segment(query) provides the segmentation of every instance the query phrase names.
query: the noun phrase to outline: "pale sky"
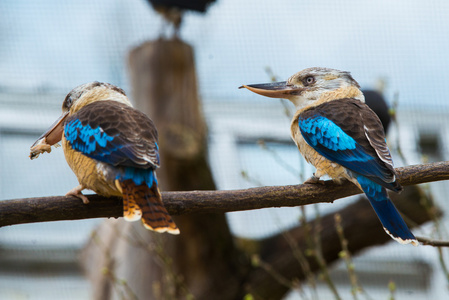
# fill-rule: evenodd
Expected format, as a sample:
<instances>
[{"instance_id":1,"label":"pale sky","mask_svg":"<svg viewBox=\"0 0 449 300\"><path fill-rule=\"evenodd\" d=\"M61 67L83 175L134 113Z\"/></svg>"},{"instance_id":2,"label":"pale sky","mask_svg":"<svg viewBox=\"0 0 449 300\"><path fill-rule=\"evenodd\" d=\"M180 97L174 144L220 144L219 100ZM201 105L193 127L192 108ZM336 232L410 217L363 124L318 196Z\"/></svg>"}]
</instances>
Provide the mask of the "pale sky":
<instances>
[{"instance_id":1,"label":"pale sky","mask_svg":"<svg viewBox=\"0 0 449 300\"><path fill-rule=\"evenodd\" d=\"M201 95L205 101L217 99L230 100L257 97L248 93L240 93L236 88L243 83L267 82L269 78L264 70L268 65L282 81L301 69L314 66L329 67L350 71L364 88L373 87L379 77L387 79L386 97L391 98L395 92L399 92L401 105L446 105L446 88L449 77L449 1L437 1L427 4L420 1L306 1L216 0L206 15L187 14L181 33L182 38L195 47ZM31 88L56 89L66 92L78 84L93 80L108 81L127 88L126 55L128 50L144 41L157 38L161 27L161 20L144 0L84 0L70 1L48 0L37 1L19 0L2 0L0 4L0 88L27 89Z\"/></svg>"}]
</instances>

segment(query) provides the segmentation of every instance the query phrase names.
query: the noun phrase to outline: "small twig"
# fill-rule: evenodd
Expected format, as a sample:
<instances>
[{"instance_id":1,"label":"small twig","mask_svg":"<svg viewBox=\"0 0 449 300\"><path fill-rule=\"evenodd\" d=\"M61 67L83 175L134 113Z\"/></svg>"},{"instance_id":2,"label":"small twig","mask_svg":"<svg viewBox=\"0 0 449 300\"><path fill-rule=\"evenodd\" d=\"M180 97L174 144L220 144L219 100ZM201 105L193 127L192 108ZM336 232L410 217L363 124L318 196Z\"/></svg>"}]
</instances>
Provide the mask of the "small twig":
<instances>
[{"instance_id":1,"label":"small twig","mask_svg":"<svg viewBox=\"0 0 449 300\"><path fill-rule=\"evenodd\" d=\"M443 252L441 247L438 247L436 248L437 250L440 264L442 268L442 270L447 280L449 281L449 271L447 267Z\"/></svg>"},{"instance_id":2,"label":"small twig","mask_svg":"<svg viewBox=\"0 0 449 300\"><path fill-rule=\"evenodd\" d=\"M269 264L260 259L261 258L257 255L253 255L251 260L254 267L260 267L273 277L276 281L282 285L283 285L292 290L296 290L298 288L293 281L291 281L278 272Z\"/></svg>"},{"instance_id":3,"label":"small twig","mask_svg":"<svg viewBox=\"0 0 449 300\"><path fill-rule=\"evenodd\" d=\"M279 154L277 151L272 148L267 146L264 140L260 139L258 142L259 146L264 150L268 152L272 155L272 157L278 164L280 166L289 173L296 177L300 174L299 170L298 170L293 167L292 167L291 163L286 162Z\"/></svg>"},{"instance_id":4,"label":"small twig","mask_svg":"<svg viewBox=\"0 0 449 300\"><path fill-rule=\"evenodd\" d=\"M316 292L316 286L315 277L312 271L311 270L310 265L307 259L302 250L297 244L297 243L288 231L283 231L282 234L289 245L294 256L300 265L301 268L311 289L312 297L312 299L317 299Z\"/></svg>"},{"instance_id":5,"label":"small twig","mask_svg":"<svg viewBox=\"0 0 449 300\"><path fill-rule=\"evenodd\" d=\"M321 236L320 232L322 231L321 218L317 206L316 208L316 216L314 222L314 232L312 240L314 247L312 250L312 253L320 269L323 280L328 286L334 296L335 299L340 300L342 299L338 292L336 287L330 276L326 261L323 256L321 240Z\"/></svg>"},{"instance_id":6,"label":"small twig","mask_svg":"<svg viewBox=\"0 0 449 300\"><path fill-rule=\"evenodd\" d=\"M282 105L284 110L284 114L290 119L292 119L293 115L290 109L289 108L288 103L289 101L281 98L279 99ZM265 71L270 78L270 81L273 82L279 81L278 77L277 77L269 66L268 65L265 69Z\"/></svg>"},{"instance_id":7,"label":"small twig","mask_svg":"<svg viewBox=\"0 0 449 300\"><path fill-rule=\"evenodd\" d=\"M161 280L165 283L164 296L162 296L162 291L158 291L161 293L160 297L155 297L159 299L171 299L175 297L172 293L177 290L186 298L184 299L194 300L195 298L186 285L183 278L174 270L172 257L168 256L163 246L163 235L157 234L153 234L153 242L146 242L144 238L140 235L133 226L130 232L129 230L129 235L124 235L121 231L117 230L116 234L127 241L129 244L147 251L149 255L155 259L156 264L164 270L164 275Z\"/></svg>"},{"instance_id":8,"label":"small twig","mask_svg":"<svg viewBox=\"0 0 449 300\"><path fill-rule=\"evenodd\" d=\"M118 293L120 294L122 299L127 299L138 300L137 296L132 290L128 284L126 280L117 278L115 274L110 269L106 268L104 269L103 270L103 274L108 277L109 277L112 282L114 283L114 287L116 288ZM120 289L120 286L123 287L123 290Z\"/></svg>"},{"instance_id":9,"label":"small twig","mask_svg":"<svg viewBox=\"0 0 449 300\"><path fill-rule=\"evenodd\" d=\"M261 187L259 186L264 186L262 182L259 180L250 176L247 171L243 170L241 170L240 174L243 179L254 186Z\"/></svg>"},{"instance_id":10,"label":"small twig","mask_svg":"<svg viewBox=\"0 0 449 300\"><path fill-rule=\"evenodd\" d=\"M305 232L307 248L303 249L305 255L303 255L306 260L304 262L303 272L306 278L311 289L312 297L314 299L318 299L317 290L317 286L314 274L311 270L310 263L305 256L310 256L311 254L311 249L313 248L311 234L311 226L307 221L306 210L304 206L300 206L301 214L299 221L302 228L304 228ZM301 247L297 250L301 251ZM297 259L301 257L296 257Z\"/></svg>"},{"instance_id":11,"label":"small twig","mask_svg":"<svg viewBox=\"0 0 449 300\"><path fill-rule=\"evenodd\" d=\"M449 241L445 241L435 240L423 237L416 237L419 242L423 245L426 245L436 247L449 247Z\"/></svg>"},{"instance_id":12,"label":"small twig","mask_svg":"<svg viewBox=\"0 0 449 300\"><path fill-rule=\"evenodd\" d=\"M389 290L390 294L389 296L389 300L395 300L396 285L394 281L390 280L389 284L388 285Z\"/></svg>"},{"instance_id":13,"label":"small twig","mask_svg":"<svg viewBox=\"0 0 449 300\"><path fill-rule=\"evenodd\" d=\"M358 282L353 261L352 262L351 254L348 248L348 242L344 235L344 231L341 222L341 215L337 213L334 217L335 221L336 230L339 237L342 249L339 256L345 261L346 266L351 285L351 293L353 296L354 300L358 300L357 294L362 291L362 289Z\"/></svg>"}]
</instances>

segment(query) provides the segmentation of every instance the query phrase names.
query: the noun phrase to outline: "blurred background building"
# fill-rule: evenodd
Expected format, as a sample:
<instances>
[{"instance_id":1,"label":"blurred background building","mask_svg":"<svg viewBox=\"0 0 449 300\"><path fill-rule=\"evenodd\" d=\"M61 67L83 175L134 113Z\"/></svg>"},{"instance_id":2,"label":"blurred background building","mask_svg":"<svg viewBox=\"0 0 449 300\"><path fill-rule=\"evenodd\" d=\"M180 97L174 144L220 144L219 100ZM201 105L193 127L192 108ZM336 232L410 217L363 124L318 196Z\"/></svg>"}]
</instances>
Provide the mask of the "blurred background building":
<instances>
[{"instance_id":1,"label":"blurred background building","mask_svg":"<svg viewBox=\"0 0 449 300\"><path fill-rule=\"evenodd\" d=\"M273 73L281 81L305 67L320 66L350 71L363 88L381 91L391 106L396 100L399 128L393 124L387 138L392 149L401 148L407 161L393 153L396 166L449 159L449 103L446 97L449 75L449 3L441 1L425 4L420 1L379 1L370 3L357 1L260 1L217 0L204 15L187 12L178 35L194 47L201 96L209 128L210 142L209 159L218 189L237 189L263 185L283 185L300 183L312 173L313 169L303 161L289 136L290 119L284 108L293 109L277 100L264 98L236 88L245 83L269 82ZM0 8L0 200L64 194L78 183L63 158L62 149L56 149L34 161L29 161L29 147L60 113L61 101L74 86L95 80L108 82L123 87L130 96L127 68L127 52L144 41L158 39L164 30L164 20L143 0L114 0L42 1L2 0ZM87 299L89 294L89 284L83 277L77 263L77 254L89 237L92 230L101 220L87 220L21 225L0 229L0 299ZM437 250L430 247L404 247L391 241L387 246L366 251L355 259L356 268L365 289L373 299L387 298L389 280L397 282L397 299L443 299L448 296L447 279L441 269ZM300 208L279 208L227 214L234 234L245 237L263 237L298 224ZM448 183L440 182L427 185L437 202L444 209L447 205ZM343 266L337 265L332 272L341 294L350 297L350 289ZM321 213L337 210L352 200L317 206ZM413 231L419 236L433 236L434 226L428 225ZM329 295L325 287L318 292L324 300ZM316 208L308 206L307 213L314 217ZM447 231L443 229L441 238L448 239ZM294 292L289 298L300 299Z\"/></svg>"}]
</instances>

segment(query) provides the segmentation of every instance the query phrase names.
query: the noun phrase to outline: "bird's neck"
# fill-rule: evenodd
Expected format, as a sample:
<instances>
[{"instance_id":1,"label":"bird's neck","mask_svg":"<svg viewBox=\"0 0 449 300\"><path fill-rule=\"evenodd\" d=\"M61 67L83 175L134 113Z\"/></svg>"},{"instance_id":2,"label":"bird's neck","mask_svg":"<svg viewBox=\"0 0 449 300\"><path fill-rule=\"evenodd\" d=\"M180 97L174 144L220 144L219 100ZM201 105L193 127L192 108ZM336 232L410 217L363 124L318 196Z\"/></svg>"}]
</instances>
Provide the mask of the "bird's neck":
<instances>
[{"instance_id":1,"label":"bird's neck","mask_svg":"<svg viewBox=\"0 0 449 300\"><path fill-rule=\"evenodd\" d=\"M319 105L323 103L335 100L346 98L352 98L360 100L361 102L365 102L365 99L363 94L360 90L360 89L354 86L345 86L337 89L322 93L318 101L315 101L315 105Z\"/></svg>"}]
</instances>

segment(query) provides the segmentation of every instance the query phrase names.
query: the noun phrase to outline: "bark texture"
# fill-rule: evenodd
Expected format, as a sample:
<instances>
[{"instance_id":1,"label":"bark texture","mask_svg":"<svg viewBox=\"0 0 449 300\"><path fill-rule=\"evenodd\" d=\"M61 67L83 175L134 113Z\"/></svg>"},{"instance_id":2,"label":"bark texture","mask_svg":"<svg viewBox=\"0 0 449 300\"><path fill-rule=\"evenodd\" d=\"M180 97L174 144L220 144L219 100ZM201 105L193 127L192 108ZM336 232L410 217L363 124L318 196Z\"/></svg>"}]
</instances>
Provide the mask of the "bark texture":
<instances>
[{"instance_id":1,"label":"bark texture","mask_svg":"<svg viewBox=\"0 0 449 300\"><path fill-rule=\"evenodd\" d=\"M362 193L350 181L339 185L327 180L323 185L304 184L287 186L271 186L241 190L235 190L213 191L209 190L193 191L162 192L163 201L171 215L182 215L212 213L220 213L274 207L299 206L320 203L332 202L345 197ZM96 195L87 195L90 201L89 205L84 205L79 199L65 196L41 197L0 201L0 227L12 225L39 222L83 219L92 218L118 218L123 216L123 203L121 198L107 198ZM408 186L449 179L449 161L440 162L396 168L399 182L404 186Z\"/></svg>"}]
</instances>

